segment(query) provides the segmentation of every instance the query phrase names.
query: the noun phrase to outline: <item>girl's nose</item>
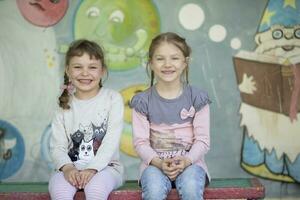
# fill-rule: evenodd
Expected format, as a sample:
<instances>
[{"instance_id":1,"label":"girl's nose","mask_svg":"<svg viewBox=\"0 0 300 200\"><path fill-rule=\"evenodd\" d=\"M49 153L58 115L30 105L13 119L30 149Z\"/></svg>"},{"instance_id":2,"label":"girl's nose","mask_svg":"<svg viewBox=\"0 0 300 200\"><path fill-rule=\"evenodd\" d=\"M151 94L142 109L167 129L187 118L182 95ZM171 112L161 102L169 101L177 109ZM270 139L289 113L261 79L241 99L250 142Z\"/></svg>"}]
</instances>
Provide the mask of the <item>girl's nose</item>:
<instances>
[{"instance_id":1,"label":"girl's nose","mask_svg":"<svg viewBox=\"0 0 300 200\"><path fill-rule=\"evenodd\" d=\"M168 67L172 64L171 59L165 59L164 66L167 67Z\"/></svg>"},{"instance_id":2,"label":"girl's nose","mask_svg":"<svg viewBox=\"0 0 300 200\"><path fill-rule=\"evenodd\" d=\"M83 69L82 74L83 75L88 75L88 69Z\"/></svg>"}]
</instances>

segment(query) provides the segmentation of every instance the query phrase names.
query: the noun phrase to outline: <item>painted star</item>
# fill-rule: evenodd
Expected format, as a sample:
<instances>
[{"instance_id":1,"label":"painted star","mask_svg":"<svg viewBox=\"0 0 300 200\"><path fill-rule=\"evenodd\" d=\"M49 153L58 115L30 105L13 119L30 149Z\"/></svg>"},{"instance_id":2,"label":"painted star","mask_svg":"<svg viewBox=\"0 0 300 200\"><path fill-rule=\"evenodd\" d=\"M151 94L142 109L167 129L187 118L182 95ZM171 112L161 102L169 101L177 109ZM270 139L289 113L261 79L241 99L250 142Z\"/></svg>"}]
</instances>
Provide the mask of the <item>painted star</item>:
<instances>
[{"instance_id":1,"label":"painted star","mask_svg":"<svg viewBox=\"0 0 300 200\"><path fill-rule=\"evenodd\" d=\"M283 5L284 8L288 6L289 6L296 9L296 4L295 0L284 0L284 7Z\"/></svg>"},{"instance_id":2,"label":"painted star","mask_svg":"<svg viewBox=\"0 0 300 200\"><path fill-rule=\"evenodd\" d=\"M262 19L262 24L266 24L269 25L272 17L276 14L276 11L272 11L274 12L267 10L269 9L267 9Z\"/></svg>"}]
</instances>

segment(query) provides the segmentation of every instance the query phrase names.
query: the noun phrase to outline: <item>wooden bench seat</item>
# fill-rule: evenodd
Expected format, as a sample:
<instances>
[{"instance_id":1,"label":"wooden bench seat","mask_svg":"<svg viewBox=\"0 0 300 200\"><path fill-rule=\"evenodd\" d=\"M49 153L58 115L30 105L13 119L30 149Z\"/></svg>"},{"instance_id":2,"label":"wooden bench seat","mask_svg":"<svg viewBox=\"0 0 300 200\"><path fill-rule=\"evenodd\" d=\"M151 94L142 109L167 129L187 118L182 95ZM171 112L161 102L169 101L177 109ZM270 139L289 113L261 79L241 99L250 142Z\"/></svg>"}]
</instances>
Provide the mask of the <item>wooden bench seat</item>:
<instances>
[{"instance_id":1,"label":"wooden bench seat","mask_svg":"<svg viewBox=\"0 0 300 200\"><path fill-rule=\"evenodd\" d=\"M265 191L264 186L260 183L258 179L254 178L233 178L231 179L213 179L208 187L205 188L204 197L206 199L263 199L265 195ZM51 200L48 192L48 183L7 183L0 183L0 200ZM127 181L124 186L112 192L109 197L109 200L141 200L141 191L136 181ZM168 196L168 200L179 200L177 192L174 188ZM74 200L80 200L84 199L84 192L77 192Z\"/></svg>"}]
</instances>

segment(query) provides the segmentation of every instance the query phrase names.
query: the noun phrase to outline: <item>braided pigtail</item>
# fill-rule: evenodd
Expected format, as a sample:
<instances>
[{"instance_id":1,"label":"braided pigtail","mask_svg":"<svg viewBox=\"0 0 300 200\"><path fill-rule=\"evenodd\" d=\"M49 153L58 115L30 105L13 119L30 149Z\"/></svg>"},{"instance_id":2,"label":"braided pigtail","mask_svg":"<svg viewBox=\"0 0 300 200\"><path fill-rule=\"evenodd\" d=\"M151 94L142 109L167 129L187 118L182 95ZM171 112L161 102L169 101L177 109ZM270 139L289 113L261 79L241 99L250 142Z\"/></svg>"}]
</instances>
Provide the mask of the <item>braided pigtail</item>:
<instances>
[{"instance_id":1,"label":"braided pigtail","mask_svg":"<svg viewBox=\"0 0 300 200\"><path fill-rule=\"evenodd\" d=\"M189 84L189 77L188 79L189 75L189 67L188 64L185 70L185 78L186 84Z\"/></svg>"},{"instance_id":2,"label":"braided pigtail","mask_svg":"<svg viewBox=\"0 0 300 200\"><path fill-rule=\"evenodd\" d=\"M71 84L68 77L66 73L64 75L64 86L63 91L60 97L59 98L59 106L64 109L70 109L69 102L69 97L70 99L69 92L69 85Z\"/></svg>"},{"instance_id":3,"label":"braided pigtail","mask_svg":"<svg viewBox=\"0 0 300 200\"><path fill-rule=\"evenodd\" d=\"M151 79L150 86L153 86L154 82L154 73L152 69L151 72Z\"/></svg>"}]
</instances>

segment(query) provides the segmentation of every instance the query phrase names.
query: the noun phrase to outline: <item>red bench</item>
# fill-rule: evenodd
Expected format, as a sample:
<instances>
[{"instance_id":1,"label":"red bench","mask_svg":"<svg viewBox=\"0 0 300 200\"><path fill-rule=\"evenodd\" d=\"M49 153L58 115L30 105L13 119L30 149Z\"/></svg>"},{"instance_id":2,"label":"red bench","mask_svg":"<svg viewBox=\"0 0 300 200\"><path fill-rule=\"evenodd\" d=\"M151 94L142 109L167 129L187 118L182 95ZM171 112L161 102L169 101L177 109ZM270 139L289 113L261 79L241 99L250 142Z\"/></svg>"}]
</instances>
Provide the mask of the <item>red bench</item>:
<instances>
[{"instance_id":1,"label":"red bench","mask_svg":"<svg viewBox=\"0 0 300 200\"><path fill-rule=\"evenodd\" d=\"M264 186L260 183L258 179L254 178L234 178L232 179L213 179L210 185L205 188L204 197L206 199L263 199L265 195L265 191ZM48 183L0 183L0 200L50 200L50 197L48 193ZM109 200L141 200L141 191L136 181L127 181L124 186L112 192L109 197ZM168 196L168 200L179 200L177 192L174 188ZM81 200L85 199L83 192L77 192L74 200Z\"/></svg>"}]
</instances>

